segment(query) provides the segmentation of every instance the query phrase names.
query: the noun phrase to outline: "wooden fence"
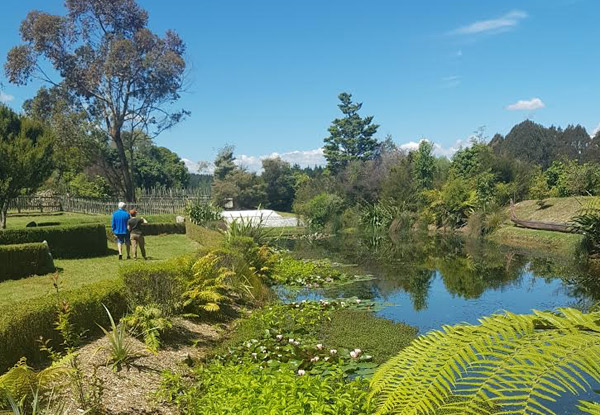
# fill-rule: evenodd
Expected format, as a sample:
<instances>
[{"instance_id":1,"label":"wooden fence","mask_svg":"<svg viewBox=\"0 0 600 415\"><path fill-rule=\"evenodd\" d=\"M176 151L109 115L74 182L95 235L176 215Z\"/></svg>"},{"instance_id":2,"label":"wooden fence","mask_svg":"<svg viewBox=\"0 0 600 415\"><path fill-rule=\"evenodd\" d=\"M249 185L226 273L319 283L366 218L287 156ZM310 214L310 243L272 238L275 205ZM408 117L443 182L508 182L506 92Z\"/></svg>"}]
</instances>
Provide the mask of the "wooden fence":
<instances>
[{"instance_id":1,"label":"wooden fence","mask_svg":"<svg viewBox=\"0 0 600 415\"><path fill-rule=\"evenodd\" d=\"M91 214L110 214L116 210L118 201L102 201L69 197L65 196L21 196L11 202L9 206L9 212L15 213L34 212L46 213L47 212L69 212ZM206 204L210 199L210 195L200 195L195 197L142 197L135 203L129 203L127 206L128 210L134 208L143 214L172 214L183 213L187 204L191 201L199 201Z\"/></svg>"}]
</instances>

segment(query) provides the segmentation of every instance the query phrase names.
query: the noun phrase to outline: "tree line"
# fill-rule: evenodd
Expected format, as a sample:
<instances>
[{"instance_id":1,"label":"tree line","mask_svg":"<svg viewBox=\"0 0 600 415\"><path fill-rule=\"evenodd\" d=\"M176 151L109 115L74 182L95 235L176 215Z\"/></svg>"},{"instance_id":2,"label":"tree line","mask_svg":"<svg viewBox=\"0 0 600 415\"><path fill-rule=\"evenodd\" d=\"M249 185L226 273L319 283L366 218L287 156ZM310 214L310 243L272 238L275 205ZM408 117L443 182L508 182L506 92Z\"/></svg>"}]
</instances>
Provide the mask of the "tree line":
<instances>
[{"instance_id":1,"label":"tree line","mask_svg":"<svg viewBox=\"0 0 600 415\"><path fill-rule=\"evenodd\" d=\"M390 136L380 139L376 138L379 127L372 116L360 116L362 104L353 101L350 93L341 93L338 98L342 116L333 120L324 141L324 152L327 166L301 169L280 159L263 160L264 173L260 176L236 166L232 147L223 148L215 161L214 181L212 185L214 202L221 204L228 198L233 198L237 208L253 208L259 205L282 210L292 210L304 216L314 228L354 226L358 223L375 220L373 213L391 218L404 214L412 217L411 223L420 222L441 227L457 228L465 225L470 218L479 223L478 232L485 232L499 220L498 213L512 200L539 199L541 208L545 198L600 194L600 133L592 137L581 125L570 125L563 129L555 126L546 127L528 120L514 126L506 136L495 134L491 140L486 137L484 128L477 129L470 144L459 150L450 159L434 155L434 143L422 139L417 149L408 151L398 147Z\"/></svg>"}]
</instances>

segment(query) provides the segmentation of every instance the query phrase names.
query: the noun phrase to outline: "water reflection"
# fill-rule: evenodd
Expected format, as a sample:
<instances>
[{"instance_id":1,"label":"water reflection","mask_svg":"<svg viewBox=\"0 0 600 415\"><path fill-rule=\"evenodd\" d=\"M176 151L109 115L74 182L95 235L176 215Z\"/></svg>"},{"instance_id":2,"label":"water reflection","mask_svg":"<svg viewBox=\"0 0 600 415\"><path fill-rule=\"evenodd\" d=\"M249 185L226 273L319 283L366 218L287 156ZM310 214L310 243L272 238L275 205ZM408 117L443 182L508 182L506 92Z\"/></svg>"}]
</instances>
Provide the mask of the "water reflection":
<instances>
[{"instance_id":1,"label":"water reflection","mask_svg":"<svg viewBox=\"0 0 600 415\"><path fill-rule=\"evenodd\" d=\"M373 274L377 279L334 290L303 292L302 297L317 297L356 296L381 299L391 305L380 312L384 316L418 326L422 331L464 321L476 322L479 317L503 310L524 314L533 309L551 309L562 306L587 307L597 301L600 294L599 273L596 267L576 258L561 258L529 253L475 240L468 240L456 235L429 237L404 237L394 239L381 237L353 235L315 242L295 242L288 246L301 257L327 257L340 262L356 264L357 272Z\"/></svg>"}]
</instances>

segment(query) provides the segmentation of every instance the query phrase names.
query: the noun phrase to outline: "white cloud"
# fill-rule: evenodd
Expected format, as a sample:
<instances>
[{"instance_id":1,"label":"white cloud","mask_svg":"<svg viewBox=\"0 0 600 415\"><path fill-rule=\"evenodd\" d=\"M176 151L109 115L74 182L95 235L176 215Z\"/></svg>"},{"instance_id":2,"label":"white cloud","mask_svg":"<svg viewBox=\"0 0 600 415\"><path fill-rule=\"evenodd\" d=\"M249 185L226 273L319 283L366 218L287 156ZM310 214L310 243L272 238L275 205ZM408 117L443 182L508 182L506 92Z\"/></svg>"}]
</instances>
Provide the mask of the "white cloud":
<instances>
[{"instance_id":1,"label":"white cloud","mask_svg":"<svg viewBox=\"0 0 600 415\"><path fill-rule=\"evenodd\" d=\"M540 98L533 98L529 100L520 100L513 104L507 105L506 109L511 111L520 110L527 110L532 111L538 109L546 107L544 103Z\"/></svg>"},{"instance_id":2,"label":"white cloud","mask_svg":"<svg viewBox=\"0 0 600 415\"><path fill-rule=\"evenodd\" d=\"M240 155L236 156L236 164L246 168L250 171L260 172L262 169L262 160L266 159L279 157L283 160L288 162L293 165L297 164L301 167L306 167L321 166L326 164L322 148L310 150L297 150L281 153L274 152L267 155L256 156Z\"/></svg>"},{"instance_id":3,"label":"white cloud","mask_svg":"<svg viewBox=\"0 0 600 415\"><path fill-rule=\"evenodd\" d=\"M485 20L477 21L465 26L460 27L450 32L450 34L457 35L469 35L486 33L490 34L503 32L511 29L518 25L520 21L528 16L526 12L518 10L514 10L506 14L497 18Z\"/></svg>"},{"instance_id":4,"label":"white cloud","mask_svg":"<svg viewBox=\"0 0 600 415\"><path fill-rule=\"evenodd\" d=\"M0 103L6 103L12 101L14 98L14 96L7 94L1 91L0 92Z\"/></svg>"},{"instance_id":5,"label":"white cloud","mask_svg":"<svg viewBox=\"0 0 600 415\"><path fill-rule=\"evenodd\" d=\"M434 147L433 152L436 156L440 157L444 157L451 158L457 151L470 145L470 140L459 139L453 144L448 147L445 147L437 143L432 144ZM398 147L403 150L408 151L414 151L418 149L419 145L422 141L430 141L427 139L422 139L417 142L411 141L399 145Z\"/></svg>"},{"instance_id":6,"label":"white cloud","mask_svg":"<svg viewBox=\"0 0 600 415\"><path fill-rule=\"evenodd\" d=\"M236 156L235 163L239 166L254 172L262 172L262 160L266 159L279 157L293 165L297 164L301 167L307 167L322 166L326 164L322 148L310 150L297 150L281 153L274 152L270 154L257 156L241 154ZM211 163L204 165L186 158L182 159L190 172L197 173L199 168L202 168L200 172L211 174L214 170L214 165Z\"/></svg>"}]
</instances>

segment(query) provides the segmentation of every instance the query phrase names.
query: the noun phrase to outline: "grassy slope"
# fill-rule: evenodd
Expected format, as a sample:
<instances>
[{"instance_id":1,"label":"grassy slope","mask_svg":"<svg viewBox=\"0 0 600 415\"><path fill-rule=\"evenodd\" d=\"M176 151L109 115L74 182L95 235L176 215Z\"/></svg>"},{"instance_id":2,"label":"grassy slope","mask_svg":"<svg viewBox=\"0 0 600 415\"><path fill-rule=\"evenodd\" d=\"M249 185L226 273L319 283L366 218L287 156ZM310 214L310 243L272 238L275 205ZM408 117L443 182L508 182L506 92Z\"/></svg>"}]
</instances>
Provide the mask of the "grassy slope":
<instances>
[{"instance_id":1,"label":"grassy slope","mask_svg":"<svg viewBox=\"0 0 600 415\"><path fill-rule=\"evenodd\" d=\"M88 284L104 280L116 279L118 275L118 269L126 260L119 262L115 254L102 257L82 259L55 259L55 265L61 269L60 276L63 291L79 288ZM0 283L0 308L15 302L43 296L49 294L52 290L51 275L35 276L24 279ZM192 252L200 245L181 234L174 235L146 236L146 248L151 261L162 260ZM109 242L109 248L115 252L116 244Z\"/></svg>"},{"instance_id":2,"label":"grassy slope","mask_svg":"<svg viewBox=\"0 0 600 415\"><path fill-rule=\"evenodd\" d=\"M26 224L32 221L39 223L48 222L59 222L62 224L72 225L98 223L107 225L111 224L111 215L93 215L61 212L59 213L37 214L18 215L18 214L9 215L7 219L7 229L16 229L25 227ZM164 215L143 215L150 223L156 223L175 222L175 215L166 214Z\"/></svg>"},{"instance_id":3,"label":"grassy slope","mask_svg":"<svg viewBox=\"0 0 600 415\"><path fill-rule=\"evenodd\" d=\"M570 255L575 253L582 239L581 235L519 228L508 221L502 227L489 236L489 239L501 244L523 248ZM515 214L519 219L552 222L558 222L567 223L581 209L585 207L598 198L592 197L569 197L565 198L552 198L546 199L547 207L540 210L535 200L529 200L520 202L515 205Z\"/></svg>"}]
</instances>

